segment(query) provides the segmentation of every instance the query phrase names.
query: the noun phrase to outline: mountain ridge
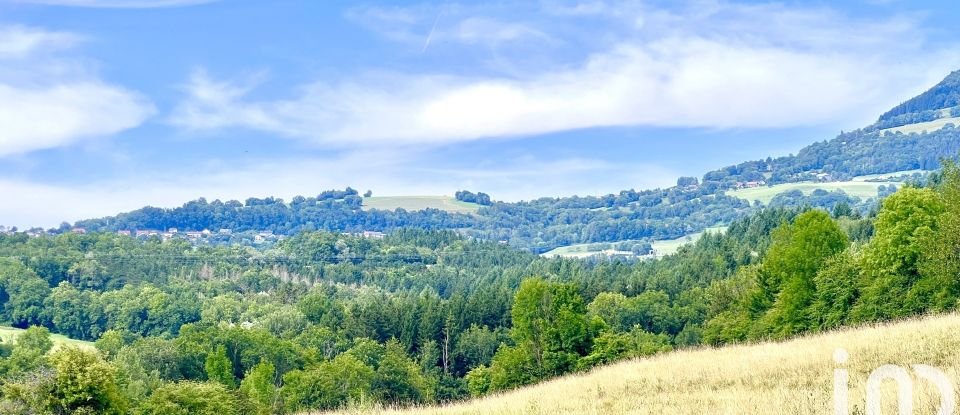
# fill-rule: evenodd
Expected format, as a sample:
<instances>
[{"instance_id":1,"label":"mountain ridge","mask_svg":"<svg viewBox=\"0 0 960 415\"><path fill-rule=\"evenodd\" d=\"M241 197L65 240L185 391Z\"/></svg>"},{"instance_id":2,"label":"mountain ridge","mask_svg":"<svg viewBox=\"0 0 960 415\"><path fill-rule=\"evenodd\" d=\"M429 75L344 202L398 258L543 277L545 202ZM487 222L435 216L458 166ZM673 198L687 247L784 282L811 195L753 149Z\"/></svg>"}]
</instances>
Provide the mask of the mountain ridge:
<instances>
[{"instance_id":1,"label":"mountain ridge","mask_svg":"<svg viewBox=\"0 0 960 415\"><path fill-rule=\"evenodd\" d=\"M832 139L812 143L793 155L748 161L707 172L700 178L679 178L677 186L636 191L632 189L601 196L546 198L511 203L495 202L469 213L463 210L450 212L430 208L413 211L364 209L363 200L354 189L326 191L314 197L297 196L288 202L275 198L250 198L245 201L209 202L202 198L171 209L149 207L98 219L89 219L61 226L61 232L77 227L95 231L112 231L152 229L261 231L290 235L306 230L324 230L350 232L391 230L411 226L426 229L456 229L478 238L502 241L540 253L561 246L582 243L673 239L725 223L754 211L757 206L749 201L729 196L727 192L741 188L805 182L848 181L857 176L916 170L937 170L942 158L953 158L960 153L960 130L949 124L936 131L908 134L880 131L880 124L908 120L927 120L934 111L939 118L942 108L935 111L929 108L960 102L960 71L954 71L932 88L886 112L876 124L841 134ZM878 192L875 198L864 199L837 191L811 195L791 195L772 200L768 205L779 206L807 205L830 209L841 203L852 205L863 213L875 208L877 199L890 192Z\"/></svg>"}]
</instances>

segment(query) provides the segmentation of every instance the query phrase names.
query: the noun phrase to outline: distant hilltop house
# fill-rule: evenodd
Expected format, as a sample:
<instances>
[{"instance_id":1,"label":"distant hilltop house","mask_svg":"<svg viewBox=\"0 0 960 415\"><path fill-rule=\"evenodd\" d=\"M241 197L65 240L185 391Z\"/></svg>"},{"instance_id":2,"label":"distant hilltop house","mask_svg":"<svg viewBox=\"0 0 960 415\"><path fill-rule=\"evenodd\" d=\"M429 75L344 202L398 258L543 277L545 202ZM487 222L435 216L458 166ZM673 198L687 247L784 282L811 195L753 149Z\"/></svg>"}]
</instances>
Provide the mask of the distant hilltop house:
<instances>
[{"instance_id":1,"label":"distant hilltop house","mask_svg":"<svg viewBox=\"0 0 960 415\"><path fill-rule=\"evenodd\" d=\"M131 236L131 234L132 234L130 230L120 230L116 232L118 233L116 234L123 236Z\"/></svg>"},{"instance_id":2,"label":"distant hilltop house","mask_svg":"<svg viewBox=\"0 0 960 415\"><path fill-rule=\"evenodd\" d=\"M752 188L756 188L761 187L766 185L766 182L762 180L758 181L737 182L736 184L736 188L739 189Z\"/></svg>"},{"instance_id":3,"label":"distant hilltop house","mask_svg":"<svg viewBox=\"0 0 960 415\"><path fill-rule=\"evenodd\" d=\"M817 180L821 182L826 182L833 181L833 178L831 174L827 173L818 173L815 175Z\"/></svg>"},{"instance_id":4,"label":"distant hilltop house","mask_svg":"<svg viewBox=\"0 0 960 415\"><path fill-rule=\"evenodd\" d=\"M343 232L340 234L347 236L360 237L374 239L381 239L385 238L386 234L382 232L374 231L363 231L361 232Z\"/></svg>"},{"instance_id":5,"label":"distant hilltop house","mask_svg":"<svg viewBox=\"0 0 960 415\"><path fill-rule=\"evenodd\" d=\"M276 237L272 231L262 231L254 235L254 241L257 242L263 242L267 240L271 240L276 239Z\"/></svg>"},{"instance_id":6,"label":"distant hilltop house","mask_svg":"<svg viewBox=\"0 0 960 415\"><path fill-rule=\"evenodd\" d=\"M71 229L71 232L78 234L84 234L87 232L85 228L79 227L75 227Z\"/></svg>"},{"instance_id":7,"label":"distant hilltop house","mask_svg":"<svg viewBox=\"0 0 960 415\"><path fill-rule=\"evenodd\" d=\"M611 249L607 249L600 251L600 255L602 255L611 258L631 258L637 256L631 251L626 251Z\"/></svg>"}]
</instances>

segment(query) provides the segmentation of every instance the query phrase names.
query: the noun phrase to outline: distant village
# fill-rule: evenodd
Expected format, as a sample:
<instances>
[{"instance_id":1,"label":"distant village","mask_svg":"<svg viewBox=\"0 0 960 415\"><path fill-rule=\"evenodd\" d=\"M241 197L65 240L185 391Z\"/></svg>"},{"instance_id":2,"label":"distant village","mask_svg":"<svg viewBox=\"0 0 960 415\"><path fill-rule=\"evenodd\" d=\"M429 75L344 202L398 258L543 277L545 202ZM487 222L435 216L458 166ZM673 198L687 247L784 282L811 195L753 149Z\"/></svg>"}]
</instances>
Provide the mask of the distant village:
<instances>
[{"instance_id":1,"label":"distant village","mask_svg":"<svg viewBox=\"0 0 960 415\"><path fill-rule=\"evenodd\" d=\"M220 229L216 232L206 229L199 231L181 231L177 228L170 228L164 231L153 229L131 230L118 230L115 234L140 239L157 237L164 241L179 238L188 240L195 243L201 243L207 241L237 242L242 239L247 239L256 244L276 242L285 239L286 235L278 235L271 231L253 231L235 232L231 229ZM82 227L72 227L65 230L34 228L24 231L20 231L15 227L8 227L0 225L0 234L9 235L21 233L31 237L38 237L48 235L54 235L68 232L76 234L87 234L88 230ZM387 234L376 231L361 231L359 232L343 232L342 235L374 239L383 239Z\"/></svg>"}]
</instances>

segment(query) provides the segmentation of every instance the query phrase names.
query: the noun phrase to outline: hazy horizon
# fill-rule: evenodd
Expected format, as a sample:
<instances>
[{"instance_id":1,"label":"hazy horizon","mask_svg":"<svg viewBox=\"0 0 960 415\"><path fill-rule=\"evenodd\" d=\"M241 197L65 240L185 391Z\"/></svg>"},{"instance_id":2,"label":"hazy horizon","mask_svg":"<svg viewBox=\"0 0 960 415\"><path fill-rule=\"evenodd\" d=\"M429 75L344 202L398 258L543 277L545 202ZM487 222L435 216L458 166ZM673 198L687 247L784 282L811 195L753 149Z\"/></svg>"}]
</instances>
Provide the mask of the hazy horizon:
<instances>
[{"instance_id":1,"label":"hazy horizon","mask_svg":"<svg viewBox=\"0 0 960 415\"><path fill-rule=\"evenodd\" d=\"M449 195L460 189L486 192L498 200L512 201L670 186L678 176L695 176L735 162L789 154L804 146L871 123L881 112L931 86L960 64L952 23L959 14L945 2L854 1L810 6L805 3L580 1L505 2L495 4L393 2L389 3L99 0L0 0L0 118L7 126L0 136L0 193L11 195L0 208L0 224L30 227L114 214L148 205L173 208L189 200L305 195L349 186L378 195Z\"/></svg>"}]
</instances>

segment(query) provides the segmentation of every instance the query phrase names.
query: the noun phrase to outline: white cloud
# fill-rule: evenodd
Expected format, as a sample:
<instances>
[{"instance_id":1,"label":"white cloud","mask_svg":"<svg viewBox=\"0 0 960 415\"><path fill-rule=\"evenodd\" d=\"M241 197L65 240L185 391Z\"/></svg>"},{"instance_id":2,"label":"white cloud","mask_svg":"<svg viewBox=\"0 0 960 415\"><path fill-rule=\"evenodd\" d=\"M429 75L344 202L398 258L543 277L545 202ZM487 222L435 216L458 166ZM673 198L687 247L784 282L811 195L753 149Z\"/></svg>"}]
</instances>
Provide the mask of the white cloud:
<instances>
[{"instance_id":1,"label":"white cloud","mask_svg":"<svg viewBox=\"0 0 960 415\"><path fill-rule=\"evenodd\" d=\"M473 17L460 21L456 30L453 36L462 42L470 44L496 44L513 41L528 39L551 41L550 37L544 33L527 25L511 22L502 22L494 19Z\"/></svg>"},{"instance_id":2,"label":"white cloud","mask_svg":"<svg viewBox=\"0 0 960 415\"><path fill-rule=\"evenodd\" d=\"M0 27L0 59L18 59L26 57L40 50L60 49L74 45L79 41L80 37L69 33L53 32L22 26Z\"/></svg>"},{"instance_id":3,"label":"white cloud","mask_svg":"<svg viewBox=\"0 0 960 415\"><path fill-rule=\"evenodd\" d=\"M0 84L0 125L4 125L0 137L0 156L28 152L34 150L58 147L86 138L111 134L139 125L152 111L151 106L137 95L118 87L95 82L73 82L42 88L21 88Z\"/></svg>"},{"instance_id":4,"label":"white cloud","mask_svg":"<svg viewBox=\"0 0 960 415\"><path fill-rule=\"evenodd\" d=\"M442 143L483 138L527 135L603 126L651 126L729 128L788 127L854 121L863 122L923 86L928 86L959 62L957 54L929 49L916 22L906 18L863 20L844 16L827 9L791 9L778 5L743 6L702 1L688 11L645 10L639 15L614 17L644 21L636 31L620 33L615 45L595 52L578 65L558 65L522 77L463 77L425 74L363 75L336 82L318 82L302 86L297 94L285 100L261 101L246 98L249 90L196 73L187 88L188 98L175 109L171 122L189 129L247 128L283 134L327 145L348 146ZM494 36L513 38L523 32L518 29ZM924 62L925 70L917 71L917 62Z\"/></svg>"},{"instance_id":5,"label":"white cloud","mask_svg":"<svg viewBox=\"0 0 960 415\"><path fill-rule=\"evenodd\" d=\"M104 8L148 8L171 7L195 5L214 2L220 0L12 0L14 2L45 5L79 7Z\"/></svg>"},{"instance_id":6,"label":"white cloud","mask_svg":"<svg viewBox=\"0 0 960 415\"><path fill-rule=\"evenodd\" d=\"M80 38L76 35L20 26L0 27L0 103L0 157L63 146L86 139L112 134L137 126L154 112L153 106L139 94L119 86L106 83L71 61L50 54L76 44Z\"/></svg>"}]
</instances>

